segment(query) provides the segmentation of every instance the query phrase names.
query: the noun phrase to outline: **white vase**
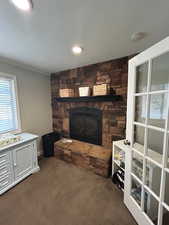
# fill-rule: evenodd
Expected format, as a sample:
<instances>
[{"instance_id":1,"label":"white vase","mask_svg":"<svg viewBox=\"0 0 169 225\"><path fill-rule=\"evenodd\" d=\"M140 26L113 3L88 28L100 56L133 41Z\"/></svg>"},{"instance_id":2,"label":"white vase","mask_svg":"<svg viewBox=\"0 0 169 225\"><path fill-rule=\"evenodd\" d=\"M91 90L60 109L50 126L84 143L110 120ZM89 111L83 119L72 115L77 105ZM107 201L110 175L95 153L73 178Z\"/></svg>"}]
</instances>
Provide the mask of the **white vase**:
<instances>
[{"instance_id":1,"label":"white vase","mask_svg":"<svg viewBox=\"0 0 169 225\"><path fill-rule=\"evenodd\" d=\"M79 87L79 95L80 97L89 96L90 94L90 88L88 87Z\"/></svg>"}]
</instances>

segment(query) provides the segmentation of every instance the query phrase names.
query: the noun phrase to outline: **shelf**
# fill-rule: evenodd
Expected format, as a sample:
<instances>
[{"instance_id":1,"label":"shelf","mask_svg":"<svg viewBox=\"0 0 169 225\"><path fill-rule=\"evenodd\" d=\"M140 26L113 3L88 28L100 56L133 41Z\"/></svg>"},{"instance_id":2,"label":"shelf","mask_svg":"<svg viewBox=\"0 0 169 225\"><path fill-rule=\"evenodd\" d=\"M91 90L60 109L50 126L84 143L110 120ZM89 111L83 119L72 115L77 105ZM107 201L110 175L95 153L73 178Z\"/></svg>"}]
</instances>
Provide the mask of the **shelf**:
<instances>
[{"instance_id":1,"label":"shelf","mask_svg":"<svg viewBox=\"0 0 169 225\"><path fill-rule=\"evenodd\" d=\"M125 173L125 152L128 151L129 148L130 147L124 144L124 140L119 140L121 141L113 141L112 158L112 176L119 170L123 171L124 175ZM120 179L119 181L119 185L122 187L121 185L120 184ZM124 190L121 188L122 192Z\"/></svg>"},{"instance_id":2,"label":"shelf","mask_svg":"<svg viewBox=\"0 0 169 225\"><path fill-rule=\"evenodd\" d=\"M130 146L129 145L125 145L124 142L125 138L124 140L114 141L113 142L113 146L114 146L120 149L120 150L125 152L130 149Z\"/></svg>"},{"instance_id":3,"label":"shelf","mask_svg":"<svg viewBox=\"0 0 169 225\"><path fill-rule=\"evenodd\" d=\"M55 101L60 102L109 102L107 101L111 102L121 100L122 97L119 95L101 95L99 96L93 96L77 97L58 97L54 98Z\"/></svg>"},{"instance_id":4,"label":"shelf","mask_svg":"<svg viewBox=\"0 0 169 225\"><path fill-rule=\"evenodd\" d=\"M121 170L125 171L125 169L124 168L120 166L120 161L116 160L113 160L113 161Z\"/></svg>"}]
</instances>

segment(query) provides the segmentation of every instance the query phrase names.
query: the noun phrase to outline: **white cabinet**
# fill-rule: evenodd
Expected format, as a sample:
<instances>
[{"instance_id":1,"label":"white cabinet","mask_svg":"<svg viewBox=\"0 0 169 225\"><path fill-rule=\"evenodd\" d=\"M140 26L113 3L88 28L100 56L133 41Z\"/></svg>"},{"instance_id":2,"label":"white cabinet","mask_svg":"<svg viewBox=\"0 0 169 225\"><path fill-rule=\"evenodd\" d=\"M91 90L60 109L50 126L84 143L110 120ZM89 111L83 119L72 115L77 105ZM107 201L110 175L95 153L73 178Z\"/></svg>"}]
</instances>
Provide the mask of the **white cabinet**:
<instances>
[{"instance_id":1,"label":"white cabinet","mask_svg":"<svg viewBox=\"0 0 169 225\"><path fill-rule=\"evenodd\" d=\"M30 172L28 171L31 171L33 167L33 143L29 143L22 146L13 150L13 160L14 170L15 180L17 180L24 176L26 174Z\"/></svg>"},{"instance_id":2,"label":"white cabinet","mask_svg":"<svg viewBox=\"0 0 169 225\"><path fill-rule=\"evenodd\" d=\"M39 171L39 168L37 158L37 149L36 142L37 136L35 135L25 133L20 135L22 139L16 143L14 143L1 149L0 150L0 194L2 194L3 193L29 175L37 171Z\"/></svg>"},{"instance_id":3,"label":"white cabinet","mask_svg":"<svg viewBox=\"0 0 169 225\"><path fill-rule=\"evenodd\" d=\"M112 175L113 175L115 171L116 173L116 169L120 169L119 168L124 171L125 169L125 153L127 148L128 150L128 145L127 147L124 143L124 140L119 140L121 141L115 141L113 142L112 157Z\"/></svg>"}]
</instances>

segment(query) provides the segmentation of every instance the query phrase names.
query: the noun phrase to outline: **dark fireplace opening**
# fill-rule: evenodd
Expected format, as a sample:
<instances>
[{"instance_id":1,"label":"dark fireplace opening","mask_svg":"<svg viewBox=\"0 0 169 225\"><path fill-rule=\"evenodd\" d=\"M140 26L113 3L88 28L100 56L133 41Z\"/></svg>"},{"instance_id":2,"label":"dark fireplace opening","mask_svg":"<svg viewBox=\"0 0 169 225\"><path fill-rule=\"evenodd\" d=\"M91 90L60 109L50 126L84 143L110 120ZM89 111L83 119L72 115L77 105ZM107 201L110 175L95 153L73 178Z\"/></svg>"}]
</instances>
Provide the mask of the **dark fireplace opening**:
<instances>
[{"instance_id":1,"label":"dark fireplace opening","mask_svg":"<svg viewBox=\"0 0 169 225\"><path fill-rule=\"evenodd\" d=\"M78 108L74 108L70 110L70 132L70 136L72 139L76 139L82 141L87 142L98 145L102 145L102 111L98 109L94 108L84 107L80 107Z\"/></svg>"}]
</instances>

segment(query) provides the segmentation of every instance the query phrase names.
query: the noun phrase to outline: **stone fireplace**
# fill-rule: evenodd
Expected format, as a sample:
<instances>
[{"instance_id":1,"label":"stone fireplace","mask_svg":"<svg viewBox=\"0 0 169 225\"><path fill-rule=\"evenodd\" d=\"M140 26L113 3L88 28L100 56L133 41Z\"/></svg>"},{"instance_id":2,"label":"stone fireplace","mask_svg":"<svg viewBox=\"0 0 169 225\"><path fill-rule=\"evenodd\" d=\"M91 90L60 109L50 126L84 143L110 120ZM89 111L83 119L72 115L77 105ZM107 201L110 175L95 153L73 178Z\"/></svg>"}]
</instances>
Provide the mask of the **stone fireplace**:
<instances>
[{"instance_id":1,"label":"stone fireplace","mask_svg":"<svg viewBox=\"0 0 169 225\"><path fill-rule=\"evenodd\" d=\"M112 60L107 62L100 63L60 72L54 73L51 76L51 88L53 120L53 129L61 134L65 137L75 139L88 141L88 142L97 144L109 149L112 149L112 141L123 139L125 135L127 96L127 89L128 67L128 61L130 57L124 57L124 58ZM59 97L59 90L62 88L71 88L75 90L75 96L80 96L78 91L79 87L88 86L92 89L94 84L101 84L106 82L110 87L116 94L121 96L121 100L117 101L98 101L92 102L88 101L84 102L62 102L56 101L56 98ZM95 115L98 119L94 121L92 115L86 114L87 112L86 108L94 109L96 110L90 110L90 113ZM83 118L86 117L83 122L83 119L79 119L79 113L81 114L83 110ZM86 140L86 135L90 130L90 134L87 136L90 136L90 140ZM71 115L71 119L76 120L76 123L71 123L70 120ZM102 122L99 126L100 122L99 117L102 118ZM95 133L97 127L98 133ZM76 108L81 108L80 111ZM95 137L92 140L91 136ZM97 116L100 114L102 116ZM92 126L89 125L92 123Z\"/></svg>"},{"instance_id":2,"label":"stone fireplace","mask_svg":"<svg viewBox=\"0 0 169 225\"><path fill-rule=\"evenodd\" d=\"M70 125L70 136L73 140L74 139L90 143L98 145L102 145L102 112L100 109L89 107L78 107L70 109L69 123Z\"/></svg>"}]
</instances>

